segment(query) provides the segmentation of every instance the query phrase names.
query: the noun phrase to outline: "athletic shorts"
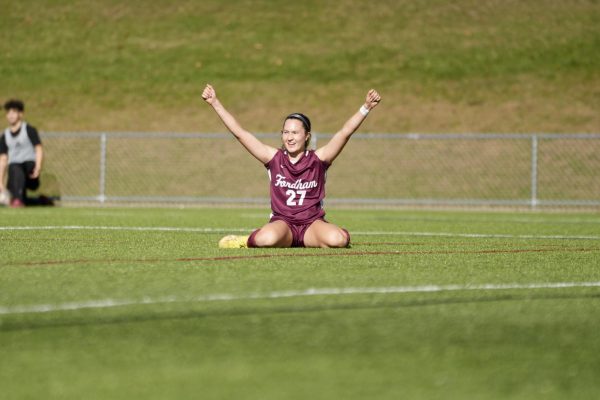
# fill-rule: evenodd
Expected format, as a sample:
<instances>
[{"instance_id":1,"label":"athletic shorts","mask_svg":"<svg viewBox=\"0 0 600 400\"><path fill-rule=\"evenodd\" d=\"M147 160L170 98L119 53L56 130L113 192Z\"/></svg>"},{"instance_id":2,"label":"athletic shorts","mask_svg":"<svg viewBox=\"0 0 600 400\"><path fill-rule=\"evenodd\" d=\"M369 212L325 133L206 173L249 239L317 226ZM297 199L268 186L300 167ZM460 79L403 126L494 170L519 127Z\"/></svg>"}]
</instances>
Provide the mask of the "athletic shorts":
<instances>
[{"instance_id":1,"label":"athletic shorts","mask_svg":"<svg viewBox=\"0 0 600 400\"><path fill-rule=\"evenodd\" d=\"M292 242L291 247L305 247L304 242L304 237L307 230L313 222L317 220L321 220L326 222L324 218L318 218L314 220L307 224L300 225L291 223L282 218L278 217L274 217L268 222L272 222L280 220L286 223L290 229L292 233Z\"/></svg>"}]
</instances>

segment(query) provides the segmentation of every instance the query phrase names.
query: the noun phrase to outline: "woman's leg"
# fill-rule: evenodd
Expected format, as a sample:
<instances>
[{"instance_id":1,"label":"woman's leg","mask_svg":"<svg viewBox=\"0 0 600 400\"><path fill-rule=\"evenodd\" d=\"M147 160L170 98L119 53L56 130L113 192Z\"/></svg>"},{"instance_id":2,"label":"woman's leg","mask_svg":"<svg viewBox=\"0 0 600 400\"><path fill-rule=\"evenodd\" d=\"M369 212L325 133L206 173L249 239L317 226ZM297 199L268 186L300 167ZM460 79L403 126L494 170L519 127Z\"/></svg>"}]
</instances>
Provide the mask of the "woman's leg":
<instances>
[{"instance_id":1,"label":"woman's leg","mask_svg":"<svg viewBox=\"0 0 600 400\"><path fill-rule=\"evenodd\" d=\"M305 247L316 247L327 248L334 247L339 248L348 246L350 241L350 237L347 231L333 224L320 220L315 220L306 231L304 237L304 243Z\"/></svg>"},{"instance_id":2,"label":"woman's leg","mask_svg":"<svg viewBox=\"0 0 600 400\"><path fill-rule=\"evenodd\" d=\"M277 220L269 223L251 234L248 240L248 247L291 247L293 238L291 230L285 222L280 220Z\"/></svg>"}]
</instances>

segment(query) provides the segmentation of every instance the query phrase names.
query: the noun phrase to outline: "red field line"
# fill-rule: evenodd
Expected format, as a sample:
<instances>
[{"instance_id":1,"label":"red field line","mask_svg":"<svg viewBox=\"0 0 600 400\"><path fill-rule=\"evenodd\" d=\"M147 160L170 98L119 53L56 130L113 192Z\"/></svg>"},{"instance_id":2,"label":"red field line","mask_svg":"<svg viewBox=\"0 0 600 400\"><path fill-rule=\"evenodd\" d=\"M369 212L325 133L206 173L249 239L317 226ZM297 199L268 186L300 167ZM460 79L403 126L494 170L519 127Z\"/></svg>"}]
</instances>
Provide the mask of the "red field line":
<instances>
[{"instance_id":1,"label":"red field line","mask_svg":"<svg viewBox=\"0 0 600 400\"><path fill-rule=\"evenodd\" d=\"M535 248L531 249L498 249L476 250L441 250L419 251L354 251L318 253L290 253L268 254L255 254L208 257L191 257L168 259L86 259L64 260L55 260L9 263L2 266L43 266L77 264L94 263L149 263L172 262L215 261L245 260L252 259L283 258L314 257L341 257L395 255L401 256L406 255L442 255L465 254L500 254L533 253L566 252L572 253L579 252L592 252L600 250L596 248Z\"/></svg>"},{"instance_id":2,"label":"red field line","mask_svg":"<svg viewBox=\"0 0 600 400\"><path fill-rule=\"evenodd\" d=\"M306 253L296 254L290 253L272 254L250 255L211 257L187 258L179 258L174 261L215 261L239 259L267 258L282 257L325 257L348 256L381 255L428 255L467 254L498 254L548 252L565 251L566 249L551 249L546 248L542 249L508 249L468 250L442 250L420 251L354 251L334 253ZM568 249L571 252L580 252L595 251L599 249L592 249L578 248L576 249Z\"/></svg>"}]
</instances>

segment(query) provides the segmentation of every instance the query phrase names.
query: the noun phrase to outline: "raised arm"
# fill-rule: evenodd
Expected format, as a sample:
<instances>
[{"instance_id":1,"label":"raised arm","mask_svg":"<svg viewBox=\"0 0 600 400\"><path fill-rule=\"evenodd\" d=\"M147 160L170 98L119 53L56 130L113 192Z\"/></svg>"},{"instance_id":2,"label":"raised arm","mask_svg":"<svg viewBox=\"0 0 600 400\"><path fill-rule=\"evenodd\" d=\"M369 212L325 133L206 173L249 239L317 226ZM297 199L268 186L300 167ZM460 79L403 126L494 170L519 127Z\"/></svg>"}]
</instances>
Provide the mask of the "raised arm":
<instances>
[{"instance_id":1,"label":"raised arm","mask_svg":"<svg viewBox=\"0 0 600 400\"><path fill-rule=\"evenodd\" d=\"M316 155L322 160L330 163L334 161L341 152L352 135L360 126L367 116L370 111L378 105L381 99L380 95L373 88L367 93L365 102L357 112L347 120L340 131L338 131L326 145L316 150Z\"/></svg>"},{"instance_id":2,"label":"raised arm","mask_svg":"<svg viewBox=\"0 0 600 400\"><path fill-rule=\"evenodd\" d=\"M237 121L225 108L217 98L215 89L209 84L207 84L202 94L202 98L209 104L211 105L229 131L233 134L236 138L253 156L264 164L268 162L273 158L277 151L274 147L269 146L263 143L259 140L251 133L242 128L242 127Z\"/></svg>"}]
</instances>

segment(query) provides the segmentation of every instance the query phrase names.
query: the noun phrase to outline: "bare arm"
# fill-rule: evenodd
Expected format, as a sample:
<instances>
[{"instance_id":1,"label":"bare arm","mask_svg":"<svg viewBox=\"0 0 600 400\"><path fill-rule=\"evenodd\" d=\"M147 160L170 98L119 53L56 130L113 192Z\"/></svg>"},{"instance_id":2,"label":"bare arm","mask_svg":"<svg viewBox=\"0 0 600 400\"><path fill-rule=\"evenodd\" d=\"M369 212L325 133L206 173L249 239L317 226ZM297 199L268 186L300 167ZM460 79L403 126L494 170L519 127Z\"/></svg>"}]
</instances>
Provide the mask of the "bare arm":
<instances>
[{"instance_id":1,"label":"bare arm","mask_svg":"<svg viewBox=\"0 0 600 400\"><path fill-rule=\"evenodd\" d=\"M43 150L42 145L39 144L35 146L35 153L36 157L34 170L30 176L31 178L35 179L39 177L41 172L43 161Z\"/></svg>"},{"instance_id":2,"label":"bare arm","mask_svg":"<svg viewBox=\"0 0 600 400\"><path fill-rule=\"evenodd\" d=\"M334 161L341 152L352 135L360 126L366 118L368 114L364 114L359 110L346 121L341 130L337 132L329 142L324 146L316 150L316 155L322 160L330 163ZM366 100L363 106L366 110L370 111L378 105L381 99L380 95L373 89L371 89L366 96Z\"/></svg>"},{"instance_id":3,"label":"bare arm","mask_svg":"<svg viewBox=\"0 0 600 400\"><path fill-rule=\"evenodd\" d=\"M259 140L251 133L242 128L242 127L237 121L225 108L220 102L217 97L214 88L208 84L207 85L203 92L202 97L207 103L211 105L229 131L233 134L236 138L253 156L264 164L268 162L273 158L277 151L274 147L269 146L263 143Z\"/></svg>"},{"instance_id":4,"label":"bare arm","mask_svg":"<svg viewBox=\"0 0 600 400\"><path fill-rule=\"evenodd\" d=\"M5 182L6 169L8 160L8 158L7 154L0 154L0 192L4 192L6 189L4 182Z\"/></svg>"}]
</instances>

